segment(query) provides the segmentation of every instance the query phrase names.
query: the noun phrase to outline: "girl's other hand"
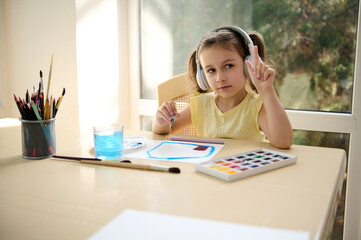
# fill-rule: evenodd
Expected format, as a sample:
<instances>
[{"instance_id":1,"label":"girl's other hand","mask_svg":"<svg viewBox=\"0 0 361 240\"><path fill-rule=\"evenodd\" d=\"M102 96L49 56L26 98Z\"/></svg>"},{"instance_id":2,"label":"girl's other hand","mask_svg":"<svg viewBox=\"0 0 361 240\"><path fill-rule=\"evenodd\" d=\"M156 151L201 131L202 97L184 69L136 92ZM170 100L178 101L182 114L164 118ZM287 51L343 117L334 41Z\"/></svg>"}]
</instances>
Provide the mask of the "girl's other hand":
<instances>
[{"instance_id":1,"label":"girl's other hand","mask_svg":"<svg viewBox=\"0 0 361 240\"><path fill-rule=\"evenodd\" d=\"M273 83L275 76L275 70L268 65L263 62L259 57L258 51L258 47L256 46L255 45L253 49L255 65L254 68L249 60L246 61L248 71L250 75L251 80L254 85L259 93L271 87L273 87Z\"/></svg>"},{"instance_id":2,"label":"girl's other hand","mask_svg":"<svg viewBox=\"0 0 361 240\"><path fill-rule=\"evenodd\" d=\"M175 102L169 101L171 102L164 102L159 108L156 114L156 121L159 126L164 126L170 124L172 115L178 116L177 115L177 111L176 107Z\"/></svg>"}]
</instances>

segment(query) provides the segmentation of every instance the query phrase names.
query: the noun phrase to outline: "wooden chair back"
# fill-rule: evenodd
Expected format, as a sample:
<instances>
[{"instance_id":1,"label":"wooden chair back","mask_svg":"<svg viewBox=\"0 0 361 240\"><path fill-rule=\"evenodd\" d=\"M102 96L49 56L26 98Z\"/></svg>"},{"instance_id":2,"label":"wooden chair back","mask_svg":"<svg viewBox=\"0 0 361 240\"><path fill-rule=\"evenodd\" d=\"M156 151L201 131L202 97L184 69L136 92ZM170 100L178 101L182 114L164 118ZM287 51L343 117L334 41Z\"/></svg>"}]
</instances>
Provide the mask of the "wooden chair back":
<instances>
[{"instance_id":1,"label":"wooden chair back","mask_svg":"<svg viewBox=\"0 0 361 240\"><path fill-rule=\"evenodd\" d=\"M164 102L169 101L175 101L178 112L182 110L190 103L190 97L187 86L188 76L187 72L179 75L177 75L171 78L164 82L160 83L157 87L157 94L158 106L161 106ZM193 125L190 125L174 134L192 136L196 135L196 131Z\"/></svg>"}]
</instances>

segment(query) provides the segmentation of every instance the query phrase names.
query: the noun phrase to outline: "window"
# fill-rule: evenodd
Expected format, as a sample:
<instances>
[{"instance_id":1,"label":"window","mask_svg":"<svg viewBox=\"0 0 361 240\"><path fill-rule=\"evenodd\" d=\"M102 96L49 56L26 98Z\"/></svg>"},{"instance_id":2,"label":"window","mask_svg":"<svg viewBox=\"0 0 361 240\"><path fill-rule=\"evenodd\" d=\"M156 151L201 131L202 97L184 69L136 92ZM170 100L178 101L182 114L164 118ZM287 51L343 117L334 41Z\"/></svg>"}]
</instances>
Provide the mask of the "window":
<instances>
[{"instance_id":1,"label":"window","mask_svg":"<svg viewBox=\"0 0 361 240\"><path fill-rule=\"evenodd\" d=\"M267 52L277 71L277 79L275 86L280 98L286 109L295 130L295 144L302 144L344 148L348 153L348 169L345 229L344 236L357 236L360 223L361 195L356 182L360 182L359 174L361 170L356 161L356 156L360 153L356 146L361 143L359 126L360 112L359 97L355 95L360 85L356 80L361 69L356 66L357 49L359 25L358 14L360 10L358 0L306 1L276 1L256 0L236 1L198 0L194 1L188 0L181 1L139 0L139 20L140 95L139 105L138 119L144 130L150 130L153 115L149 113L149 105L156 109L156 85L174 75L187 71L188 58L205 32L223 25L237 25L248 31L256 30L262 34L265 40ZM353 206L356 211L352 211L347 206Z\"/></svg>"},{"instance_id":2,"label":"window","mask_svg":"<svg viewBox=\"0 0 361 240\"><path fill-rule=\"evenodd\" d=\"M189 55L196 47L203 34L213 28L224 25L237 25L246 30L257 30L263 35L268 53L277 69L277 79L276 86L280 96L286 108L343 112L351 112L351 106L355 53L358 0L344 1L310 1L306 2L294 1L219 1L215 0L201 1L173 1L143 0L140 11L141 25L142 92L140 97L148 99L155 99L155 85L173 75L185 72Z\"/></svg>"}]
</instances>

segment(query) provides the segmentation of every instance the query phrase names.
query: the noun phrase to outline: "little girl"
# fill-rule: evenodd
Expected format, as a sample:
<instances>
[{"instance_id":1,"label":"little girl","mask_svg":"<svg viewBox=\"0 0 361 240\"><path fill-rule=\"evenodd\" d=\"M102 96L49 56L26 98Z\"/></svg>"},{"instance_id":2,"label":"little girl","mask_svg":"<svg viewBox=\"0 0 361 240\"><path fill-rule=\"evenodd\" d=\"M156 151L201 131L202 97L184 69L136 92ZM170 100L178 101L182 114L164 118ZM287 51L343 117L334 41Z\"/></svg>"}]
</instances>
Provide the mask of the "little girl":
<instances>
[{"instance_id":1,"label":"little girl","mask_svg":"<svg viewBox=\"0 0 361 240\"><path fill-rule=\"evenodd\" d=\"M191 102L182 112L177 112L174 101L164 102L159 108L156 114L156 119L153 124L153 132L160 134L169 134L173 115L174 121L171 131L175 132L191 124L195 126L198 136L229 138L256 141L263 141L266 137L276 148L289 148L293 142L293 130L286 113L279 100L274 88L273 83L275 76L275 70L265 63L265 48L263 39L259 33L248 34L240 28L232 26L220 27L207 33L202 39L197 49L190 57L188 70L190 78L197 86L197 95L191 98Z\"/></svg>"}]
</instances>

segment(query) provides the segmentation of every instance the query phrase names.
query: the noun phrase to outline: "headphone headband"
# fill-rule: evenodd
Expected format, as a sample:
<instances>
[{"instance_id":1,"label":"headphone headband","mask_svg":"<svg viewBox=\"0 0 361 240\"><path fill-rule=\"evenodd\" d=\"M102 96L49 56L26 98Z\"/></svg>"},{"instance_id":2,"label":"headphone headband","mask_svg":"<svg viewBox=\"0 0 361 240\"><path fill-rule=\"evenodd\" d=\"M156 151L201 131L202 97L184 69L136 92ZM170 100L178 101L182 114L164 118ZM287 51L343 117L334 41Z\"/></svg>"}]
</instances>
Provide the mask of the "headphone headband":
<instances>
[{"instance_id":1,"label":"headphone headband","mask_svg":"<svg viewBox=\"0 0 361 240\"><path fill-rule=\"evenodd\" d=\"M254 58L253 49L254 45L253 42L247 33L242 29L238 27L234 26L223 26L221 27L216 28L211 32L217 32L221 30L230 30L237 33L243 38L245 42L248 47L250 55L246 56L245 60L243 61L249 60L254 67ZM198 44L198 46L196 50L195 59L197 67L197 75L196 73L197 82L199 86L202 90L206 90L210 87L207 81L203 70L200 64L198 57L199 52L201 44ZM244 62L244 70L247 77L249 76L246 65Z\"/></svg>"}]
</instances>

